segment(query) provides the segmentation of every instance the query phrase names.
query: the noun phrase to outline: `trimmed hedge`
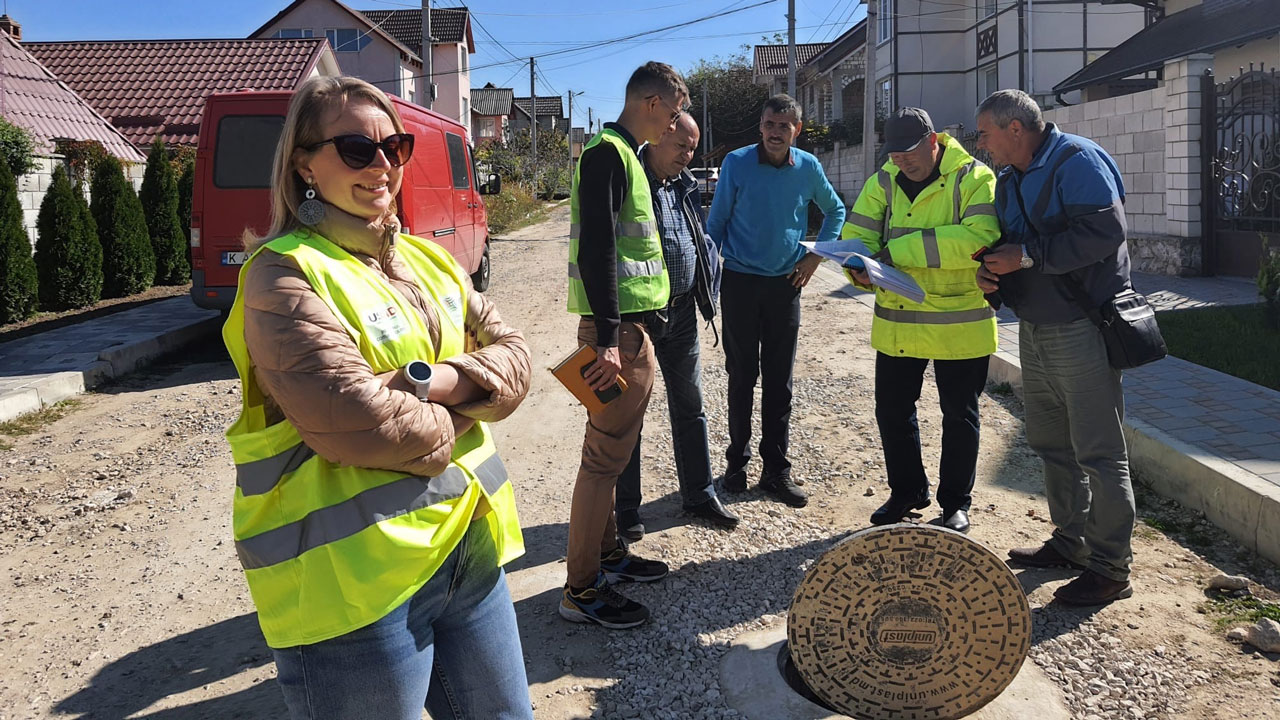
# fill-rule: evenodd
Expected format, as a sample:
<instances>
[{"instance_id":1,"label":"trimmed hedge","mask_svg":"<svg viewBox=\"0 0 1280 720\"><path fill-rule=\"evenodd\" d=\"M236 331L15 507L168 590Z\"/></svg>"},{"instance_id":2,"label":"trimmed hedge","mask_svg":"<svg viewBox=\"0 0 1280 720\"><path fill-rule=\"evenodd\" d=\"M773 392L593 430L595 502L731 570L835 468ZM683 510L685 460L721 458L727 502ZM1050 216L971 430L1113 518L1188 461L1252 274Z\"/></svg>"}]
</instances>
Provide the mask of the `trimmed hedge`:
<instances>
[{"instance_id":1,"label":"trimmed hedge","mask_svg":"<svg viewBox=\"0 0 1280 720\"><path fill-rule=\"evenodd\" d=\"M56 169L39 211L35 262L39 279L39 297L41 309L55 311L85 307L100 301L103 283L103 251L98 239L96 224L82 193L72 185L64 168L60 164Z\"/></svg>"},{"instance_id":2,"label":"trimmed hedge","mask_svg":"<svg viewBox=\"0 0 1280 720\"><path fill-rule=\"evenodd\" d=\"M103 298L123 297L141 292L151 286L156 274L156 264L141 203L126 178L120 160L108 155L94 167L91 185L91 212L96 223L103 253Z\"/></svg>"},{"instance_id":3,"label":"trimmed hedge","mask_svg":"<svg viewBox=\"0 0 1280 720\"><path fill-rule=\"evenodd\" d=\"M10 170L6 157L0 152L0 325L15 322L31 316L36 310L38 280L30 242L24 227L24 218L19 199L14 175Z\"/></svg>"},{"instance_id":4,"label":"trimmed hedge","mask_svg":"<svg viewBox=\"0 0 1280 720\"><path fill-rule=\"evenodd\" d=\"M186 255L186 242L178 212L179 200L176 179L163 141L157 137L151 148L139 197L143 207L152 248L155 258L155 271L154 282L158 285L182 285L190 279L190 267Z\"/></svg>"}]
</instances>

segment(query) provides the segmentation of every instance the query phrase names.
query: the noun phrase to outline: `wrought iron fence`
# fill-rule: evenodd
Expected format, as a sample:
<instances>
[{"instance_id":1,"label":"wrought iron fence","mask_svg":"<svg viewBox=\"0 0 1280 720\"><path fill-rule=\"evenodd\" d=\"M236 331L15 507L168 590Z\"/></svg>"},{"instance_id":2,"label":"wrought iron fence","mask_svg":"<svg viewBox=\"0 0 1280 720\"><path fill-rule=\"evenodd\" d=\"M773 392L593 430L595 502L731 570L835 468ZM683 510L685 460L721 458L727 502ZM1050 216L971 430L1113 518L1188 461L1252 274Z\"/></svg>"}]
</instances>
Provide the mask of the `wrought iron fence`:
<instances>
[{"instance_id":1,"label":"wrought iron fence","mask_svg":"<svg viewBox=\"0 0 1280 720\"><path fill-rule=\"evenodd\" d=\"M1217 86L1213 97L1214 109L1213 131L1216 141L1212 149L1210 175L1215 226L1227 230L1280 232L1280 79L1274 68L1265 71L1251 66L1249 70Z\"/></svg>"}]
</instances>

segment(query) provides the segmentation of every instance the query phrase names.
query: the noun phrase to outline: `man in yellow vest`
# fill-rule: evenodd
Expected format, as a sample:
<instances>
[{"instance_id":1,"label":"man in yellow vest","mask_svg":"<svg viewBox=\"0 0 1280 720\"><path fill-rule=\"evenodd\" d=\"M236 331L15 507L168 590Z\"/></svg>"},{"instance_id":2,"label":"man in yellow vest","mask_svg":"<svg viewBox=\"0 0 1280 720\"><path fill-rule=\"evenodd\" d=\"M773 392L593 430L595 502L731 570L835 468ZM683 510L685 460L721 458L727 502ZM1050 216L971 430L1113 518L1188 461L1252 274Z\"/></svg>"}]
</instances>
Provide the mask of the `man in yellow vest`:
<instances>
[{"instance_id":1,"label":"man in yellow vest","mask_svg":"<svg viewBox=\"0 0 1280 720\"><path fill-rule=\"evenodd\" d=\"M935 132L930 117L922 108L902 108L885 123L885 149L890 160L865 184L846 222L841 238L861 240L868 248L914 278L927 295L921 304L877 287L871 342L877 352L875 382L876 413L892 495L871 517L872 524L891 524L930 504L928 480L922 462L916 409L927 365L933 361L943 419L943 437L937 497L942 513L936 522L957 531L966 532L979 444L979 399L986 382L989 358L997 346L994 314L972 276L979 264L974 256L998 241L1000 230L993 203L996 175L947 134ZM849 271L856 285L871 287L865 270Z\"/></svg>"},{"instance_id":2,"label":"man in yellow vest","mask_svg":"<svg viewBox=\"0 0 1280 720\"><path fill-rule=\"evenodd\" d=\"M649 184L637 153L640 143L656 142L674 127L688 102L688 90L678 73L667 64L649 62L637 69L628 81L623 113L588 142L580 158L571 193L568 310L579 316L578 342L595 347L598 359L585 371L585 380L598 392L612 387L620 376L628 389L597 412L589 412L580 467L573 492L566 563L568 578L559 607L560 616L575 622L593 622L611 629L634 627L649 619L648 608L619 594L611 584L621 581L655 581L667 575L667 565L632 555L618 537L613 505L616 481L627 465L638 440L654 379L655 357L649 335L663 331L669 298L669 285Z\"/></svg>"}]
</instances>

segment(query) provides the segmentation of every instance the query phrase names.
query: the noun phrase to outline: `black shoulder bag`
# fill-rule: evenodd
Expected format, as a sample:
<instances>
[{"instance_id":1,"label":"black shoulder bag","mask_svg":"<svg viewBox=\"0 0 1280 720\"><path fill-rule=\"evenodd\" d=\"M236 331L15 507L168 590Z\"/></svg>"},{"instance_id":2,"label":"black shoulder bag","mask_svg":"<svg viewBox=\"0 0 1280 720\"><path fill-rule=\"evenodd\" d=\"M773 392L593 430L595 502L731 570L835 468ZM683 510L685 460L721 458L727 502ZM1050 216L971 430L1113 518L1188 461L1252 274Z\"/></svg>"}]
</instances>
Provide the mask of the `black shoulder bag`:
<instances>
[{"instance_id":1,"label":"black shoulder bag","mask_svg":"<svg viewBox=\"0 0 1280 720\"><path fill-rule=\"evenodd\" d=\"M1168 353L1153 310L1143 295L1127 286L1099 306L1094 304L1078 280L1069 274L1059 276L1077 304L1099 329L1103 337L1110 365L1117 370L1131 369L1165 358ZM1019 188L1014 187L1013 192L1027 225L1038 230L1026 212ZM1078 152L1080 148L1071 148L1058 159L1053 171L1070 157Z\"/></svg>"}]
</instances>

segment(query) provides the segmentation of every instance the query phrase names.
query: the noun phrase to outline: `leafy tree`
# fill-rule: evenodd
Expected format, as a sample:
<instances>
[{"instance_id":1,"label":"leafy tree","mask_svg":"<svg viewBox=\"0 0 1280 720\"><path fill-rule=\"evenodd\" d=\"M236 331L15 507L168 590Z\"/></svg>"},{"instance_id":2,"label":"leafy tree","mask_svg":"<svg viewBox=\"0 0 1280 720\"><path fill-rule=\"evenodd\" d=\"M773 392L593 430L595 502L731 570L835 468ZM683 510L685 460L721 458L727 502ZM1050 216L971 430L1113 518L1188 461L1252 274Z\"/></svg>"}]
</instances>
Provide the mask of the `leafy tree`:
<instances>
[{"instance_id":1,"label":"leafy tree","mask_svg":"<svg viewBox=\"0 0 1280 720\"><path fill-rule=\"evenodd\" d=\"M141 203L126 179L120 161L112 156L107 156L94 166L91 187L91 211L97 227L103 253L103 297L123 297L140 292L150 287L155 276L156 264Z\"/></svg>"},{"instance_id":2,"label":"leafy tree","mask_svg":"<svg viewBox=\"0 0 1280 720\"><path fill-rule=\"evenodd\" d=\"M102 248L98 240L96 226L82 193L72 185L64 168L58 165L40 208L37 221L38 231L35 259L39 280L39 301L43 310L67 310L91 305L100 300L103 282L102 261Z\"/></svg>"},{"instance_id":3,"label":"leafy tree","mask_svg":"<svg viewBox=\"0 0 1280 720\"><path fill-rule=\"evenodd\" d=\"M34 142L30 134L23 128L13 124L0 116L0 155L4 156L9 170L14 177L18 177L33 171L37 166L34 159Z\"/></svg>"},{"instance_id":4,"label":"leafy tree","mask_svg":"<svg viewBox=\"0 0 1280 720\"><path fill-rule=\"evenodd\" d=\"M476 151L476 158L479 164L490 172L498 173L505 183L515 183L536 194L545 197L569 193L569 163L567 137L564 133L540 131L538 135L538 160L536 167L531 159L531 134L527 129L513 132L510 142L504 145L495 143L486 145Z\"/></svg>"},{"instance_id":5,"label":"leafy tree","mask_svg":"<svg viewBox=\"0 0 1280 720\"><path fill-rule=\"evenodd\" d=\"M194 169L195 159L193 154L185 154L180 161L180 174L177 182L178 192L178 213L184 236L189 245L190 238L191 217L194 183Z\"/></svg>"},{"instance_id":6,"label":"leafy tree","mask_svg":"<svg viewBox=\"0 0 1280 720\"><path fill-rule=\"evenodd\" d=\"M179 202L177 183L164 143L160 138L156 138L150 151L140 195L155 261L155 285L181 285L190 279L190 267L186 255L186 242L178 212Z\"/></svg>"},{"instance_id":7,"label":"leafy tree","mask_svg":"<svg viewBox=\"0 0 1280 720\"><path fill-rule=\"evenodd\" d=\"M0 324L12 323L26 318L35 312L37 297L37 275L30 242L24 227L24 216L20 204L14 175L9 169L7 158L0 154Z\"/></svg>"},{"instance_id":8,"label":"leafy tree","mask_svg":"<svg viewBox=\"0 0 1280 720\"><path fill-rule=\"evenodd\" d=\"M703 159L700 151L691 165L718 167L725 154L739 148L759 141L759 121L764 102L768 97L768 89L753 82L752 62L747 53L750 47L744 46L743 50L734 55L703 60L685 73L685 80L691 95L690 112L703 131L703 87L707 89L707 106L710 118L712 147L711 158Z\"/></svg>"}]
</instances>

